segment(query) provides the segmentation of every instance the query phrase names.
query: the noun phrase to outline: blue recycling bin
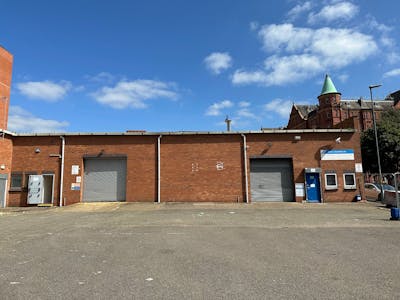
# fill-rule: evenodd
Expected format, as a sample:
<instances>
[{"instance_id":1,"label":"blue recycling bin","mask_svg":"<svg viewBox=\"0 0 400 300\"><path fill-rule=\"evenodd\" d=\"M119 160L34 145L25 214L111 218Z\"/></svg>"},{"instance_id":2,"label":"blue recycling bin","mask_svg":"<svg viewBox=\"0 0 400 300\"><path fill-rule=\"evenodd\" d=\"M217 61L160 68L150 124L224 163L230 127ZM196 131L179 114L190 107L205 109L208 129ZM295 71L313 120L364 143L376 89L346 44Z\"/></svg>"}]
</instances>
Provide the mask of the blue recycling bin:
<instances>
[{"instance_id":1,"label":"blue recycling bin","mask_svg":"<svg viewBox=\"0 0 400 300\"><path fill-rule=\"evenodd\" d=\"M400 212L399 208L395 207L392 207L391 210L391 220L399 220L400 218Z\"/></svg>"}]
</instances>

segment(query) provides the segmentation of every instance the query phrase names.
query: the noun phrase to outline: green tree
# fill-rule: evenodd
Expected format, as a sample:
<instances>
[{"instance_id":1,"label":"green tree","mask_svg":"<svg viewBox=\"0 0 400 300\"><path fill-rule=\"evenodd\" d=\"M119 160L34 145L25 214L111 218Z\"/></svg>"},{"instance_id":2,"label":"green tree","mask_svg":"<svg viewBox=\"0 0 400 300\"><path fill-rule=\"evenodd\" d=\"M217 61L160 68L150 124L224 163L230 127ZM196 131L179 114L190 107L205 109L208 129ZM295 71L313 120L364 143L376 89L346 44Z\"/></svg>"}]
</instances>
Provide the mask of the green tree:
<instances>
[{"instance_id":1,"label":"green tree","mask_svg":"<svg viewBox=\"0 0 400 300\"><path fill-rule=\"evenodd\" d=\"M400 110L391 109L382 113L380 121L377 124L377 129L381 162L382 173L392 173L400 170ZM363 161L364 171L369 171L372 173L377 173L378 169L374 129L372 128L364 132L361 137L361 146Z\"/></svg>"}]
</instances>

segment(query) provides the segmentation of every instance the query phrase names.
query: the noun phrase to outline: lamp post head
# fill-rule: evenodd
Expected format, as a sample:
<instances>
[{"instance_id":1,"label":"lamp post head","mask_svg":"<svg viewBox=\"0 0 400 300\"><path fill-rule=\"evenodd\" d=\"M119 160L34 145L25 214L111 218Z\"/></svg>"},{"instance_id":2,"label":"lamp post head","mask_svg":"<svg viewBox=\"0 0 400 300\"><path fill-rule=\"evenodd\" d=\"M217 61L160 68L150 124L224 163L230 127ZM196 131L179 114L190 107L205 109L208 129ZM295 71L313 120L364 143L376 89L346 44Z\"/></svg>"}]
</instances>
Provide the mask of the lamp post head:
<instances>
[{"instance_id":1,"label":"lamp post head","mask_svg":"<svg viewBox=\"0 0 400 300\"><path fill-rule=\"evenodd\" d=\"M382 86L382 84L376 84L375 85L371 85L370 84L369 89L377 88Z\"/></svg>"}]
</instances>

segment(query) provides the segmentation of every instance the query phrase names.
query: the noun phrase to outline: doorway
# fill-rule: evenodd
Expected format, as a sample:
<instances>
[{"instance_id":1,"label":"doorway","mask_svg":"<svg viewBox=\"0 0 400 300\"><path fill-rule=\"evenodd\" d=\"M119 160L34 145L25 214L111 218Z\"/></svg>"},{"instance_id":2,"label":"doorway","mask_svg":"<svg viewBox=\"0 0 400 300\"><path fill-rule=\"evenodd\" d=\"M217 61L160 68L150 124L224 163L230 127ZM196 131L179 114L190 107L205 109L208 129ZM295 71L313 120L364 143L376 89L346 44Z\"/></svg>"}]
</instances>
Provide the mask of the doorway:
<instances>
[{"instance_id":1,"label":"doorway","mask_svg":"<svg viewBox=\"0 0 400 300\"><path fill-rule=\"evenodd\" d=\"M320 180L320 173L306 173L305 176L306 186L306 190L307 202L310 202L317 203L321 202Z\"/></svg>"},{"instance_id":2,"label":"doorway","mask_svg":"<svg viewBox=\"0 0 400 300\"><path fill-rule=\"evenodd\" d=\"M44 194L43 199L43 203L46 204L51 204L53 203L54 193L54 174L43 174L43 186L44 190L43 192Z\"/></svg>"},{"instance_id":3,"label":"doorway","mask_svg":"<svg viewBox=\"0 0 400 300\"><path fill-rule=\"evenodd\" d=\"M27 202L29 204L52 204L54 195L54 174L45 174L41 175L29 175L28 189Z\"/></svg>"}]
</instances>

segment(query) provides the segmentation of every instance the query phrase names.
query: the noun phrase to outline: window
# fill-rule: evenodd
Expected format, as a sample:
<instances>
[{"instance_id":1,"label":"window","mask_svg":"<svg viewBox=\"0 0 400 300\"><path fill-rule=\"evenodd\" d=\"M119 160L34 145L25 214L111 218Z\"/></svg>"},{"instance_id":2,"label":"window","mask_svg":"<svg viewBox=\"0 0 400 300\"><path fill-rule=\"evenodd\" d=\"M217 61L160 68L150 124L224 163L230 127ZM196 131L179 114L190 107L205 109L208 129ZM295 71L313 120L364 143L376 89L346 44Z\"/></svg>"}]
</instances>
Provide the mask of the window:
<instances>
[{"instance_id":1,"label":"window","mask_svg":"<svg viewBox=\"0 0 400 300\"><path fill-rule=\"evenodd\" d=\"M22 187L22 182L23 178L22 173L12 173L11 176L11 182L10 189L16 191L20 191Z\"/></svg>"},{"instance_id":2,"label":"window","mask_svg":"<svg viewBox=\"0 0 400 300\"><path fill-rule=\"evenodd\" d=\"M353 173L345 173L344 175L343 173L344 185L344 189L356 189L356 185L355 174Z\"/></svg>"},{"instance_id":3,"label":"window","mask_svg":"<svg viewBox=\"0 0 400 300\"><path fill-rule=\"evenodd\" d=\"M325 174L325 186L326 190L332 190L337 189L337 177L336 173L329 173Z\"/></svg>"}]
</instances>

